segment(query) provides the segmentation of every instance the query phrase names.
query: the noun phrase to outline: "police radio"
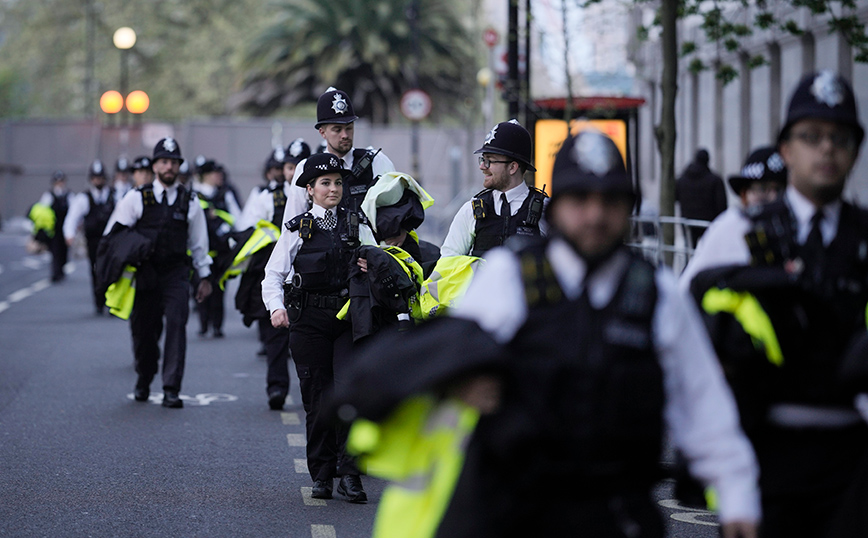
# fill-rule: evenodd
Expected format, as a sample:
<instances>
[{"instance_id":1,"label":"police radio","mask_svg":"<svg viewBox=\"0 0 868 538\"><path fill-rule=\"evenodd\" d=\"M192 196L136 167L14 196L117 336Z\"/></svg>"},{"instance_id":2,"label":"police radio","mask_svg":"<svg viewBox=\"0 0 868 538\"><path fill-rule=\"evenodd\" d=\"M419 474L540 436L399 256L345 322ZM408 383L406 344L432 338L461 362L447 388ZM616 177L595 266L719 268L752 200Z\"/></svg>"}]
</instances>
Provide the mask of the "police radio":
<instances>
[{"instance_id":1,"label":"police radio","mask_svg":"<svg viewBox=\"0 0 868 538\"><path fill-rule=\"evenodd\" d=\"M381 151L382 147L374 151L368 150L359 160L355 162L351 172L355 178L360 178L367 169L372 166L372 163L377 154Z\"/></svg>"},{"instance_id":2,"label":"police radio","mask_svg":"<svg viewBox=\"0 0 868 538\"><path fill-rule=\"evenodd\" d=\"M546 196L545 191L545 184L542 190L540 191L532 192L532 197L527 217L526 224L531 225L536 225L540 220L543 210L543 201Z\"/></svg>"}]
</instances>

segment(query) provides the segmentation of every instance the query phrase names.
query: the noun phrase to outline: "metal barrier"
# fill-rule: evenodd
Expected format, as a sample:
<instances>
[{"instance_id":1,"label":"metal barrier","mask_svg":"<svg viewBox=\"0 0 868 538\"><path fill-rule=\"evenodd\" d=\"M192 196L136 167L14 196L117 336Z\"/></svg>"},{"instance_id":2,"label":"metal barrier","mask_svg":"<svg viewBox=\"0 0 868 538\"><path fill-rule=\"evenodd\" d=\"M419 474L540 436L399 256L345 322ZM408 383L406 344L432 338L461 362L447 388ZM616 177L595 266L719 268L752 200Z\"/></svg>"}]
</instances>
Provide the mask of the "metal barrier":
<instances>
[{"instance_id":1,"label":"metal barrier","mask_svg":"<svg viewBox=\"0 0 868 538\"><path fill-rule=\"evenodd\" d=\"M687 264L694 251L694 245L692 228L707 228L711 222L702 220L688 219L680 217L670 217L651 215L635 215L631 220L633 224L627 245L642 253L650 261L659 266L666 263L666 253L672 253L672 269L678 274ZM662 225L671 225L675 226L674 245L668 245L663 243Z\"/></svg>"}]
</instances>

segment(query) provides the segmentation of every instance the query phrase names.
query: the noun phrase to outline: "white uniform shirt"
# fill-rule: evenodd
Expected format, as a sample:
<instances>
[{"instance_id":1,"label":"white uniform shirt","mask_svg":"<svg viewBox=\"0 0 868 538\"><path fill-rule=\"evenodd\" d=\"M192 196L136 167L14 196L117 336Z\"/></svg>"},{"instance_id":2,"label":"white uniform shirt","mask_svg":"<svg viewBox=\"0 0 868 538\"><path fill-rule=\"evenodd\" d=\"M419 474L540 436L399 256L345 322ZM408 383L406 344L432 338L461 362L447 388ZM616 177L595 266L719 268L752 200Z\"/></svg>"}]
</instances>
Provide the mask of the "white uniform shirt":
<instances>
[{"instance_id":1,"label":"white uniform shirt","mask_svg":"<svg viewBox=\"0 0 868 538\"><path fill-rule=\"evenodd\" d=\"M286 222L291 219L307 211L310 206L306 189L305 187L297 187L296 182L303 172L306 164L307 158L298 163L291 182L290 194L287 197L287 202L282 222ZM386 173L395 171L395 167L391 160L381 151L376 156L372 162L372 169L373 177L376 178ZM343 161L342 167L351 171L354 164L353 152L359 148L353 148L341 158L336 156L339 161ZM345 189L344 196L349 196Z\"/></svg>"},{"instance_id":2,"label":"white uniform shirt","mask_svg":"<svg viewBox=\"0 0 868 538\"><path fill-rule=\"evenodd\" d=\"M679 287L683 290L689 290L690 282L698 273L711 268L732 265L750 265L750 252L744 237L752 228L751 220L740 210L728 210L714 220L701 239L693 256L679 279ZM784 192L785 200L795 216L797 231L796 241L802 245L806 240L811 228L811 220L818 209L791 185ZM820 227L824 244L828 245L836 236L842 203L838 200L821 208L824 214Z\"/></svg>"},{"instance_id":3,"label":"white uniform shirt","mask_svg":"<svg viewBox=\"0 0 868 538\"><path fill-rule=\"evenodd\" d=\"M441 249L441 257L467 255L472 252L475 241L475 233L476 221L473 215L472 200L464 203L455 215ZM530 192L529 187L523 182L516 187L505 192L508 201L510 205L511 215L516 215ZM494 206L495 215L501 215L501 197L502 191L493 190ZM539 225L542 236L547 234L547 224L544 219L540 219ZM544 204L548 203L547 197Z\"/></svg>"},{"instance_id":4,"label":"white uniform shirt","mask_svg":"<svg viewBox=\"0 0 868 538\"><path fill-rule=\"evenodd\" d=\"M698 313L690 300L678 291L674 277L667 269L656 271L658 298L653 320L653 338L663 372L666 397L664 417L673 442L686 456L692 473L716 489L718 495L721 521L747 520L758 521L760 514L757 464L750 444L740 429L736 405L708 339ZM463 299L452 312L453 316L475 321L501 343L509 342L524 323L528 313L518 259L510 250L498 248L488 252L486 263L471 283ZM590 303L600 309L612 300L628 261L626 253L616 254L586 281L586 264L565 241L555 238L550 243L547 251L556 277L567 297L574 299L579 296L584 286L588 286Z\"/></svg>"},{"instance_id":5,"label":"white uniform shirt","mask_svg":"<svg viewBox=\"0 0 868 538\"><path fill-rule=\"evenodd\" d=\"M294 232L285 229L285 221L283 228L265 268L265 276L262 282L262 299L270 314L279 309L285 309L284 300L284 284L291 282L294 274L293 262L303 242L298 231ZM360 225L359 230L360 240L363 245L376 245L374 238L369 226ZM323 218L326 210L315 203L310 210L314 217Z\"/></svg>"},{"instance_id":6,"label":"white uniform shirt","mask_svg":"<svg viewBox=\"0 0 868 538\"><path fill-rule=\"evenodd\" d=\"M68 212L63 224L63 233L65 239L70 240L74 238L77 231L86 216L90 211L90 199L85 191L76 195L70 204ZM95 201L101 204L105 203L112 194L112 190L108 187L101 189L97 189L91 186L89 190Z\"/></svg>"},{"instance_id":7,"label":"white uniform shirt","mask_svg":"<svg viewBox=\"0 0 868 538\"><path fill-rule=\"evenodd\" d=\"M241 216L237 222L236 229L243 230L254 226L261 220L272 221L274 216L274 204L273 193L268 190L262 190L248 198ZM289 182L283 182L283 190L288 200L291 190ZM277 183L272 181L269 186L273 188Z\"/></svg>"},{"instance_id":8,"label":"white uniform shirt","mask_svg":"<svg viewBox=\"0 0 868 538\"><path fill-rule=\"evenodd\" d=\"M197 200L191 199L187 213L188 227L187 248L191 252L194 267L201 278L207 278L210 274L210 267L212 260L208 254L209 243L207 227L204 212ZM142 193L138 190L132 190L126 194L116 207L104 231L104 235L108 234L116 222L131 228L142 218L143 210ZM168 204L173 205L178 195L178 184L176 183L167 188L158 179L153 182L153 191L156 200L159 204L165 190Z\"/></svg>"}]
</instances>

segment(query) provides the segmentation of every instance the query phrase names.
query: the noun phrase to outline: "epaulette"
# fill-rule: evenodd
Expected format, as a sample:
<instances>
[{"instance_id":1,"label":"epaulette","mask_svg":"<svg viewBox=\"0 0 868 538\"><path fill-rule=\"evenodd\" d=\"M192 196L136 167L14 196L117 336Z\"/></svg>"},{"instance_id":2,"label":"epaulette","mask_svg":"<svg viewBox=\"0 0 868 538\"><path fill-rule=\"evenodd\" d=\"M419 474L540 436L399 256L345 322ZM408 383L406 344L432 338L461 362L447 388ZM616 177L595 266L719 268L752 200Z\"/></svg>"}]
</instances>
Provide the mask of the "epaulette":
<instances>
[{"instance_id":1,"label":"epaulette","mask_svg":"<svg viewBox=\"0 0 868 538\"><path fill-rule=\"evenodd\" d=\"M526 300L529 307L558 303L563 297L563 291L557 280L550 262L545 253L548 242L541 238L534 237L526 239L517 239L506 243L516 253L519 259Z\"/></svg>"},{"instance_id":2,"label":"epaulette","mask_svg":"<svg viewBox=\"0 0 868 538\"><path fill-rule=\"evenodd\" d=\"M136 188L142 193L142 201L144 206L156 205L157 202L153 191L153 187L150 183Z\"/></svg>"},{"instance_id":3,"label":"epaulette","mask_svg":"<svg viewBox=\"0 0 868 538\"><path fill-rule=\"evenodd\" d=\"M310 239L313 230L314 216L310 211L297 216L285 223L287 229L292 232L298 231L301 238L305 240Z\"/></svg>"},{"instance_id":4,"label":"epaulette","mask_svg":"<svg viewBox=\"0 0 868 538\"><path fill-rule=\"evenodd\" d=\"M471 201L472 213L475 220L477 220L485 218L485 205L481 197L486 194L491 192L493 189L484 189L472 197Z\"/></svg>"},{"instance_id":5,"label":"epaulette","mask_svg":"<svg viewBox=\"0 0 868 538\"><path fill-rule=\"evenodd\" d=\"M483 195L487 193L493 191L491 190L493 189L487 188L477 193L473 196L474 199L478 198Z\"/></svg>"}]
</instances>

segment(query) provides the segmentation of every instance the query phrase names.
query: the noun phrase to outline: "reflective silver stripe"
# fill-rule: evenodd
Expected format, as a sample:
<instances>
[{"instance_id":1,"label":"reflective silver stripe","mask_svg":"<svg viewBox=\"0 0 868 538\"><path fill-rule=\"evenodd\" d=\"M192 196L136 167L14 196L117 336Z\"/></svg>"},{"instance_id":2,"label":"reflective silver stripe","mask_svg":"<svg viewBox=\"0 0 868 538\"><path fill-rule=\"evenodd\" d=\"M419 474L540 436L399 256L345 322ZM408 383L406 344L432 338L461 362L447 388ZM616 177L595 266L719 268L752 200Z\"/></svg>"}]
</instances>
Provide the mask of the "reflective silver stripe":
<instances>
[{"instance_id":1,"label":"reflective silver stripe","mask_svg":"<svg viewBox=\"0 0 868 538\"><path fill-rule=\"evenodd\" d=\"M809 427L830 428L837 428L855 425L862 421L861 415L853 408L814 406L797 404L776 404L769 407L768 418L771 423L778 426L797 428Z\"/></svg>"},{"instance_id":2,"label":"reflective silver stripe","mask_svg":"<svg viewBox=\"0 0 868 538\"><path fill-rule=\"evenodd\" d=\"M428 434L438 429L456 430L459 424L460 410L453 404L444 402L437 407L426 423L425 428L425 433Z\"/></svg>"},{"instance_id":3,"label":"reflective silver stripe","mask_svg":"<svg viewBox=\"0 0 868 538\"><path fill-rule=\"evenodd\" d=\"M432 473L422 473L413 475L402 481L393 483L394 486L413 492L424 492L430 485L432 477Z\"/></svg>"}]
</instances>

